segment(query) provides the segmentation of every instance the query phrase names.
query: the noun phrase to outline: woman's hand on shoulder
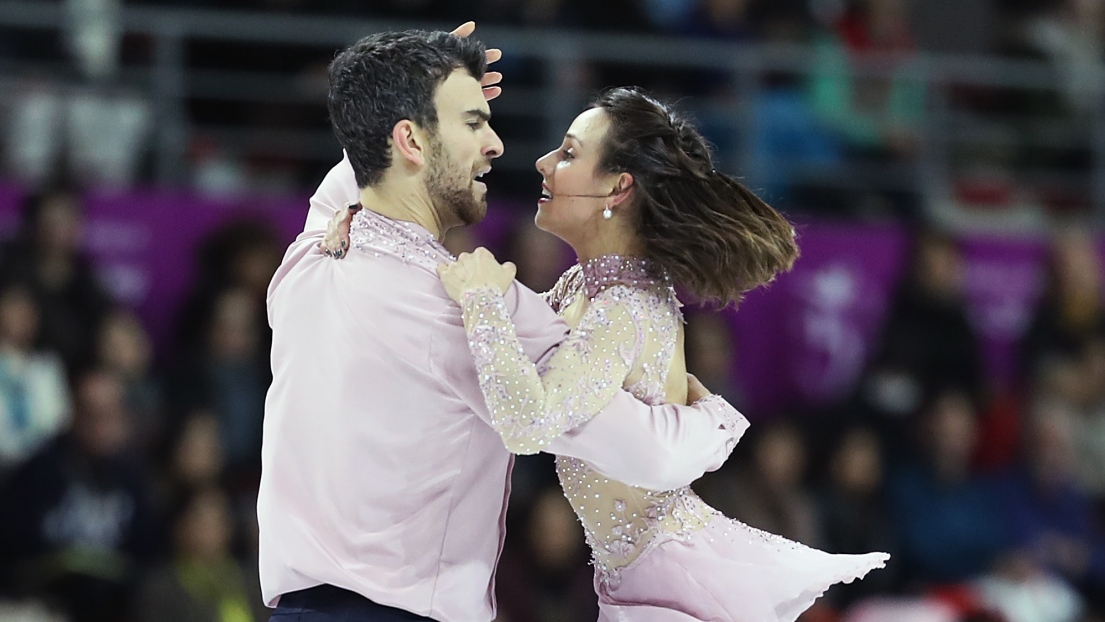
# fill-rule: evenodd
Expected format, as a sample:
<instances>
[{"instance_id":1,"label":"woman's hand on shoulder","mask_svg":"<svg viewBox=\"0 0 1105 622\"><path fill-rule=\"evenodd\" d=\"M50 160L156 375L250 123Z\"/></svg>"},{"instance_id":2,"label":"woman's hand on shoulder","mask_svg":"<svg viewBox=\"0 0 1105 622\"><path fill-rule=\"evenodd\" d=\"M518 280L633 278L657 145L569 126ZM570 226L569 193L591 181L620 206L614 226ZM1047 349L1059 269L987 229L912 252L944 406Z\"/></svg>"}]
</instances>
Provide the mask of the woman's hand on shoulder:
<instances>
[{"instance_id":1,"label":"woman's hand on shoulder","mask_svg":"<svg viewBox=\"0 0 1105 622\"><path fill-rule=\"evenodd\" d=\"M480 81L485 98L488 101L493 100L501 94L502 88L498 85L502 78L502 74L495 71L487 71ZM460 37L465 38L469 36L475 31L476 25L473 21L463 23L450 33ZM486 60L489 65L501 59L502 53L500 49L494 48L486 49Z\"/></svg>"},{"instance_id":2,"label":"woman's hand on shoulder","mask_svg":"<svg viewBox=\"0 0 1105 622\"><path fill-rule=\"evenodd\" d=\"M516 266L510 262L500 264L486 248L481 247L470 253L461 253L455 262L448 264L439 264L437 271L449 297L461 304L466 292L491 286L504 294L514 279L516 272Z\"/></svg>"},{"instance_id":3,"label":"woman's hand on shoulder","mask_svg":"<svg viewBox=\"0 0 1105 622\"><path fill-rule=\"evenodd\" d=\"M350 229L352 218L362 207L358 204L352 204L341 209L337 210L328 225L327 232L323 240L319 245L326 255L338 259L344 258L349 248L350 240Z\"/></svg>"}]
</instances>

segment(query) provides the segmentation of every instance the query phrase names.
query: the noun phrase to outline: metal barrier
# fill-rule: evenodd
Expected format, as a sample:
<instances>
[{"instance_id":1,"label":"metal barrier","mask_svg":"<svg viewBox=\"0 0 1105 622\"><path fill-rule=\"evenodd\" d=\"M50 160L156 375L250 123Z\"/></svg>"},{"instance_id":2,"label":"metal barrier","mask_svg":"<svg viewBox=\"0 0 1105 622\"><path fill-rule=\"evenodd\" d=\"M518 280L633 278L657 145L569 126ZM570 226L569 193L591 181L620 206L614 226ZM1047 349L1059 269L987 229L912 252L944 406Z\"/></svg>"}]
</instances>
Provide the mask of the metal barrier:
<instances>
[{"instance_id":1,"label":"metal barrier","mask_svg":"<svg viewBox=\"0 0 1105 622\"><path fill-rule=\"evenodd\" d=\"M371 32L429 25L397 21L127 6L121 12L123 33L148 37L154 47L150 63L124 67L112 87L144 93L154 103L156 176L163 183L182 183L190 140L200 132L236 149L255 152L268 150L305 161L325 162L334 160L339 150L325 125L324 79L306 80L291 73L196 67L188 62L189 47L214 41L249 46L277 45L308 50L335 50ZM534 159L559 142L561 134L592 93L592 86L577 79L586 66L647 67L654 71L703 72L730 85L727 101L717 104L688 100L688 105L711 118L714 139L721 134L726 145L719 154L725 169L746 175L753 185L769 186L777 181L777 172L759 165L753 139L757 129L755 108L768 90L764 77L776 75L809 76L819 61L814 47L747 44L555 30L531 30L480 25L478 37L503 50L514 67L524 65L525 76L507 73L504 95L494 103L496 125L508 147L496 168L518 171L531 170ZM1093 117L1082 124L1063 118L973 110L956 95L967 88L1000 96L1016 91L1055 94L1059 88L1055 70L1045 63L986 57L955 57L920 54L909 61L908 76L924 89L925 99L917 156L899 163L846 161L829 169L799 171L799 175L825 187L851 187L857 179L873 180L890 190L913 194L926 205L949 196L964 154L972 150L1067 149L1086 154L1079 164L1016 169L1018 179L1087 200L1098 222L1105 221L1105 99L1099 92ZM205 126L191 118L189 103L199 101L317 106L318 126L303 129ZM0 28L55 31L65 28L67 14L59 5L29 2L0 2ZM0 64L3 101L12 99L25 75L49 75L63 88L86 88L67 67L5 59ZM848 66L853 76L887 78L900 70L878 60Z\"/></svg>"}]
</instances>

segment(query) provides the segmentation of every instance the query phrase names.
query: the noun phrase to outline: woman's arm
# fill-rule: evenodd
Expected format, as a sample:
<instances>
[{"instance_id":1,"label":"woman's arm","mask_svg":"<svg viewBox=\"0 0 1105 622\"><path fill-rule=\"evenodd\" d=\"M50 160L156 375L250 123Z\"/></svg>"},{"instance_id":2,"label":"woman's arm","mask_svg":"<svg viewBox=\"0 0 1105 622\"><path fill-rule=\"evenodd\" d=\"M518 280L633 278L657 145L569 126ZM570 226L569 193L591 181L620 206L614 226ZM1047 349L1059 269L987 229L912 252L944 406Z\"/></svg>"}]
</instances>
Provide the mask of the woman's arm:
<instances>
[{"instance_id":1,"label":"woman's arm","mask_svg":"<svg viewBox=\"0 0 1105 622\"><path fill-rule=\"evenodd\" d=\"M641 292L624 287L613 287L601 293L592 303L578 325L554 353L543 361L540 369L524 354L500 290L492 286L467 290L462 299L463 317L481 388L494 426L503 438L507 448L516 453L535 453L568 430L588 421L606 407L621 389L637 355L643 333L642 320L632 312L632 306Z\"/></svg>"}]
</instances>

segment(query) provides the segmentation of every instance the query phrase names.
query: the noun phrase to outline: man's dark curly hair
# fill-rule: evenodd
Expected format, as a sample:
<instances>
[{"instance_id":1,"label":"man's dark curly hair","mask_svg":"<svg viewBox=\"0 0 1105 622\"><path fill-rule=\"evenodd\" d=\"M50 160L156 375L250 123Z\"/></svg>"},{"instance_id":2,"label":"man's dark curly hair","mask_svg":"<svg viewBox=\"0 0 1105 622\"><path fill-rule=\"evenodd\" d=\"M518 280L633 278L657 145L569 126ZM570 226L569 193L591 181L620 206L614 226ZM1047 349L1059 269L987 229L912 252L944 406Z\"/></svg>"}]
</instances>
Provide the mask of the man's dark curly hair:
<instances>
[{"instance_id":1,"label":"man's dark curly hair","mask_svg":"<svg viewBox=\"0 0 1105 622\"><path fill-rule=\"evenodd\" d=\"M433 134L438 122L434 100L435 90L454 70L464 68L474 79L481 80L486 70L485 48L481 42L443 32L413 31L387 32L365 37L339 54L329 66L329 91L327 103L333 129L338 141L348 154L359 188L377 184L391 164L390 137L395 124L406 118Z\"/></svg>"}]
</instances>

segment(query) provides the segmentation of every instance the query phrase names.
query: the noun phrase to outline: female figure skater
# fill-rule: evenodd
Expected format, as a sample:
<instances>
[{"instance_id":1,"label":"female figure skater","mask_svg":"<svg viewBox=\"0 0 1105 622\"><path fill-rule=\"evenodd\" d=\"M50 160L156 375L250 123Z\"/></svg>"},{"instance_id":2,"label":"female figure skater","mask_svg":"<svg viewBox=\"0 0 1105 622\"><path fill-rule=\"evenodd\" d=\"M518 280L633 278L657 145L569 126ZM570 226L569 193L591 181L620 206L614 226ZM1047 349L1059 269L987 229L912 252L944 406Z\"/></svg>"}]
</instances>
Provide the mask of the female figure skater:
<instances>
[{"instance_id":1,"label":"female figure skater","mask_svg":"<svg viewBox=\"0 0 1105 622\"><path fill-rule=\"evenodd\" d=\"M619 88L609 91L575 119L559 148L536 161L544 182L535 223L571 244L580 259L545 297L574 330L540 370L522 352L498 285L512 266L500 266L485 249L438 268L447 292L462 306L465 326L493 423L515 453L536 453L550 440L595 416L622 386L647 403L685 403L687 392L681 307L672 285L678 285L697 299L731 303L791 267L798 254L793 227L781 215L731 177L715 171L706 142L693 126L665 105L633 89ZM749 622L791 622L833 583L850 582L885 564L888 554L830 555L725 517L702 501L689 487L665 491L647 490L607 479L579 460L557 457L560 484L584 526L593 553L602 622L732 621Z\"/></svg>"}]
</instances>

